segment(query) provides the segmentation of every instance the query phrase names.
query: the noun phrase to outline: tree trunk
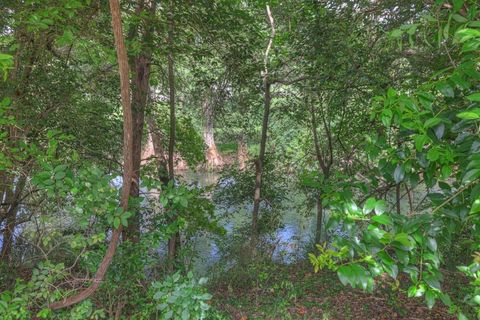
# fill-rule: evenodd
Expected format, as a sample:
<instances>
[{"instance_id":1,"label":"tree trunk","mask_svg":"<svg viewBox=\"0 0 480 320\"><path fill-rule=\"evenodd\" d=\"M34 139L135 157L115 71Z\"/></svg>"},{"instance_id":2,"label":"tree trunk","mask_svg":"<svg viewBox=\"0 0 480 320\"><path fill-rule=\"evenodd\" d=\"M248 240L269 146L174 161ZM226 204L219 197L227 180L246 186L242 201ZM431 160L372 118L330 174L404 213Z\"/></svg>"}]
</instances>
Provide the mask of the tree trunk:
<instances>
[{"instance_id":1,"label":"tree trunk","mask_svg":"<svg viewBox=\"0 0 480 320\"><path fill-rule=\"evenodd\" d=\"M221 166L223 162L221 157L216 146L214 138L214 107L210 97L213 95L213 90L211 90L211 94L205 99L203 106L204 119L203 132L204 141L207 146L206 154L207 166L208 168L212 168L216 167Z\"/></svg>"},{"instance_id":2,"label":"tree trunk","mask_svg":"<svg viewBox=\"0 0 480 320\"><path fill-rule=\"evenodd\" d=\"M323 184L325 184L328 180L330 172L330 168L332 163L332 159L331 155L329 163L325 161L326 155L323 154L321 149L317 131L317 124L314 106L312 105L310 106L311 120L311 124L312 134L314 142L314 148L318 166L318 171L323 173ZM322 235L323 210L322 191L321 186L317 192L316 199L316 225L315 242L318 243L321 241ZM330 156L332 153L331 142L329 144L330 148L329 147ZM326 129L328 136L330 133ZM324 122L325 128L327 124ZM331 138L328 139L330 142ZM308 98L307 101L308 104Z\"/></svg>"},{"instance_id":3,"label":"tree trunk","mask_svg":"<svg viewBox=\"0 0 480 320\"><path fill-rule=\"evenodd\" d=\"M153 30L152 25L145 30L143 37L143 43L144 47L141 53L133 58L132 75L133 75L132 84L132 108L133 130L132 144L133 160L132 166L133 168L133 177L130 192L130 197L138 197L139 193L140 173L142 149L142 141L145 118L145 112L147 105L149 93L150 66L151 62L151 50L145 47L150 41ZM129 240L134 243L138 243L140 236L140 215L139 208L130 208L137 212L131 218L128 225L124 231L125 239ZM144 1L139 1L136 11L136 15L140 17L144 9ZM129 38L132 39L137 35L136 25L129 31ZM153 1L150 8L150 13L154 15L156 8L156 2Z\"/></svg>"},{"instance_id":4,"label":"tree trunk","mask_svg":"<svg viewBox=\"0 0 480 320\"><path fill-rule=\"evenodd\" d=\"M10 189L7 193L6 202L8 209L6 213L6 227L5 231L3 235L3 242L2 249L0 255L1 259L6 261L10 261L10 254L12 250L13 244L13 240L14 230L16 226L17 222L17 214L20 201L25 185L26 181L26 176L22 174L15 183L12 182L12 189L14 184L15 184L15 188L14 192Z\"/></svg>"},{"instance_id":5,"label":"tree trunk","mask_svg":"<svg viewBox=\"0 0 480 320\"><path fill-rule=\"evenodd\" d=\"M170 132L169 137L168 160L168 167L169 179L173 184L175 179L174 170L174 159L176 127L175 93L175 82L174 65L173 48L174 34L173 1L169 0L169 10L167 18L168 28L168 44L169 48L168 57L168 72L169 94L170 116ZM175 259L180 246L180 233L176 232L168 241L168 270L173 272ZM175 221L177 217L172 217L171 222Z\"/></svg>"},{"instance_id":6,"label":"tree trunk","mask_svg":"<svg viewBox=\"0 0 480 320\"><path fill-rule=\"evenodd\" d=\"M316 198L316 224L315 243L317 244L321 242L322 236L323 213L323 205L320 191L319 191Z\"/></svg>"},{"instance_id":7,"label":"tree trunk","mask_svg":"<svg viewBox=\"0 0 480 320\"><path fill-rule=\"evenodd\" d=\"M132 146L133 126L130 96L129 73L128 59L123 37L119 0L109 0L110 8L112 19L112 27L114 34L119 70L122 103L123 109L123 155L124 159L123 170L123 176L121 200L121 204L123 211L127 211L133 175L132 161L133 162ZM117 245L123 228L121 224L118 228L113 230L110 242L102 261L99 266L90 286L75 295L49 305L50 308L54 310L64 308L80 302L91 296L98 288L106 273L116 251Z\"/></svg>"},{"instance_id":8,"label":"tree trunk","mask_svg":"<svg viewBox=\"0 0 480 320\"><path fill-rule=\"evenodd\" d=\"M395 190L396 192L396 210L397 214L400 214L401 212L401 191L400 187L401 187L400 183L397 183L396 186Z\"/></svg>"},{"instance_id":9,"label":"tree trunk","mask_svg":"<svg viewBox=\"0 0 480 320\"><path fill-rule=\"evenodd\" d=\"M162 142L163 138L160 131L157 127L155 120L150 116L146 118L149 131L150 138L152 142L154 155L157 162L157 168L159 179L163 185L167 185L169 180L167 159L165 157L165 153Z\"/></svg>"},{"instance_id":10,"label":"tree trunk","mask_svg":"<svg viewBox=\"0 0 480 320\"><path fill-rule=\"evenodd\" d=\"M246 162L248 161L248 150L244 135L240 135L237 139L237 158L238 166L239 170L244 170L246 166Z\"/></svg>"},{"instance_id":11,"label":"tree trunk","mask_svg":"<svg viewBox=\"0 0 480 320\"><path fill-rule=\"evenodd\" d=\"M259 234L258 220L261 198L261 191L264 159L266 146L271 100L271 84L269 80L268 64L269 52L272 46L275 35L275 29L274 20L271 13L269 5L266 5L266 9L271 28L271 35L265 52L264 59L263 88L264 86L264 109L259 155L255 165L256 170L255 177L255 184L254 199L252 215L251 245L252 253L255 254L255 252Z\"/></svg>"}]
</instances>

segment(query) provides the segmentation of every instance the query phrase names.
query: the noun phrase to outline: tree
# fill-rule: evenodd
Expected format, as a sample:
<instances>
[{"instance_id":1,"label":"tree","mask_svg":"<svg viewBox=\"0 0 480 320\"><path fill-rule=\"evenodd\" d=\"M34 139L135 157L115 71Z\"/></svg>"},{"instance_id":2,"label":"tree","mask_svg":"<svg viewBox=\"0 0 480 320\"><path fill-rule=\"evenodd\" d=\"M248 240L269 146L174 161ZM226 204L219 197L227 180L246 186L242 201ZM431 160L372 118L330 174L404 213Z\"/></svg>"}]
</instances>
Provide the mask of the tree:
<instances>
[{"instance_id":1,"label":"tree","mask_svg":"<svg viewBox=\"0 0 480 320\"><path fill-rule=\"evenodd\" d=\"M129 73L129 69L127 53L123 38L120 7L118 0L109 0L112 19L112 27L115 39L115 44L119 68L122 104L123 108L124 130L124 134L123 138L124 144L123 155L124 159L123 170L123 182L121 200L120 200L123 211L128 211L129 207L129 200L131 189L131 183L133 179L133 121L130 96ZM75 295L58 302L48 305L52 309L59 309L67 307L80 302L86 299L95 292L103 279L114 256L119 239L123 229L123 225L121 224L113 230L109 245L95 275L90 286Z\"/></svg>"}]
</instances>

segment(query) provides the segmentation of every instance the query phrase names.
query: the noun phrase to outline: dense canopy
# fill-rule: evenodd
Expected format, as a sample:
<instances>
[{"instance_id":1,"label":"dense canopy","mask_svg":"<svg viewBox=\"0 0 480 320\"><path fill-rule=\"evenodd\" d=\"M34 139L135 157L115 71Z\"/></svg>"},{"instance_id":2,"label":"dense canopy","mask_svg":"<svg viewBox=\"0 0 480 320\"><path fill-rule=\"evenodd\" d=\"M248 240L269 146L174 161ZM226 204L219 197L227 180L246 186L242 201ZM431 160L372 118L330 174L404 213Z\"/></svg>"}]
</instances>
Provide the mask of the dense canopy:
<instances>
[{"instance_id":1,"label":"dense canopy","mask_svg":"<svg viewBox=\"0 0 480 320\"><path fill-rule=\"evenodd\" d=\"M480 4L473 0L402 0L398 1L354 0L1 0L0 13L0 319L461 319L480 319Z\"/></svg>"}]
</instances>

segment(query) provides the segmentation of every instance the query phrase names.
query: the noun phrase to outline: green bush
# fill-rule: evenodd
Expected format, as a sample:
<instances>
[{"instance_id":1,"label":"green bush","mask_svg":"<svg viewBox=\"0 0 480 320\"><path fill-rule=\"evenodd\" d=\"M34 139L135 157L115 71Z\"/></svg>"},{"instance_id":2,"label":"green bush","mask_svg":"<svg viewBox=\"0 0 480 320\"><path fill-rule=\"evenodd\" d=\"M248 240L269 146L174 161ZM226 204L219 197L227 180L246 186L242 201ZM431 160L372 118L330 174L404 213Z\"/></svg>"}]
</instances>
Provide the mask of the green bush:
<instances>
[{"instance_id":1,"label":"green bush","mask_svg":"<svg viewBox=\"0 0 480 320\"><path fill-rule=\"evenodd\" d=\"M195 279L192 272L189 272L186 277L178 273L168 277L162 282L156 282L152 283L153 297L156 303L157 314L157 318L162 319L166 319L199 320L206 319L207 313L210 307L206 302L211 299L212 295L206 292L204 285L208 282L206 278Z\"/></svg>"}]
</instances>

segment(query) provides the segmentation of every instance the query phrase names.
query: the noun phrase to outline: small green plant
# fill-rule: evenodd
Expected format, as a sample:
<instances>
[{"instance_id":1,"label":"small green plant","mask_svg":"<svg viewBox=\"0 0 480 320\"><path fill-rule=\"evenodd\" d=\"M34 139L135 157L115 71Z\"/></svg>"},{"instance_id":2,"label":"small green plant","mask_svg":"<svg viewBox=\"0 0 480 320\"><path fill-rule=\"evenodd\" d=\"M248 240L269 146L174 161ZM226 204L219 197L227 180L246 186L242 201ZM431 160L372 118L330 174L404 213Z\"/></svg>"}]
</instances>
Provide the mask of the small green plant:
<instances>
[{"instance_id":1,"label":"small green plant","mask_svg":"<svg viewBox=\"0 0 480 320\"><path fill-rule=\"evenodd\" d=\"M154 291L153 295L158 313L156 318L163 319L177 319L188 320L192 319L199 320L206 319L207 313L210 307L207 303L213 296L205 291L204 285L208 282L206 278L195 279L193 273L189 272L186 277L177 272L173 275L168 277L162 282L155 282L151 284Z\"/></svg>"},{"instance_id":2,"label":"small green plant","mask_svg":"<svg viewBox=\"0 0 480 320\"><path fill-rule=\"evenodd\" d=\"M469 287L470 291L465 298L465 302L469 305L472 306L476 313L476 317L480 319L480 254L476 252L474 262L468 266L461 266L457 268L472 280ZM466 316L460 312L459 319L466 319Z\"/></svg>"}]
</instances>

